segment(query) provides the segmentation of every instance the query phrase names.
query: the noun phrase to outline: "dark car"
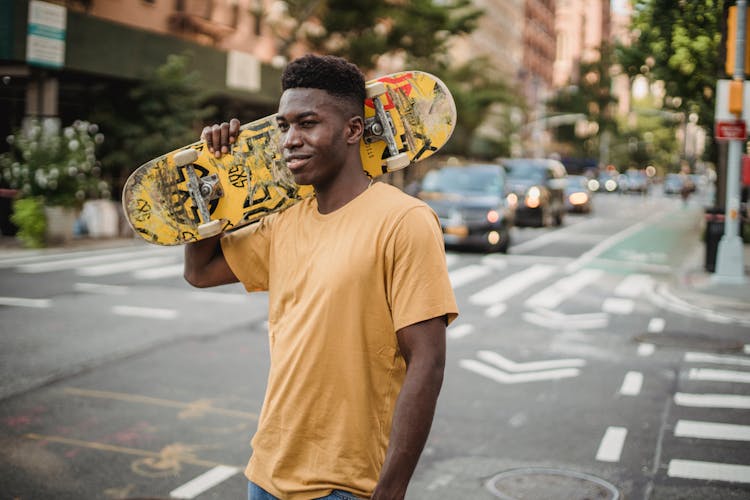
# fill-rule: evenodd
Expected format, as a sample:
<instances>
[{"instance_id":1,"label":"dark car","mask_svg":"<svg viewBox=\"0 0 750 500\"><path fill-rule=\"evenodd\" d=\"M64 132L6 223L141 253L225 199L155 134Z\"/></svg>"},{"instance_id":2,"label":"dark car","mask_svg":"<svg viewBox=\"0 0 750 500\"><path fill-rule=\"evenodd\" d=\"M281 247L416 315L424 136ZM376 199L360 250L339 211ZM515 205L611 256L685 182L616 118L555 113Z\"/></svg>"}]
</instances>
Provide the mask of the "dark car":
<instances>
[{"instance_id":1,"label":"dark car","mask_svg":"<svg viewBox=\"0 0 750 500\"><path fill-rule=\"evenodd\" d=\"M569 212L590 213L592 208L592 192L589 186L590 179L584 176L576 175L570 175L567 177L568 181L566 188L566 207Z\"/></svg>"},{"instance_id":2,"label":"dark car","mask_svg":"<svg viewBox=\"0 0 750 500\"><path fill-rule=\"evenodd\" d=\"M510 229L513 225L514 208L506 197L506 176L502 166L490 164L474 164L463 166L447 166L428 172L422 182L418 197L426 202L438 215L443 232L446 245L478 247L488 250L506 252L510 243Z\"/></svg>"},{"instance_id":3,"label":"dark car","mask_svg":"<svg viewBox=\"0 0 750 500\"><path fill-rule=\"evenodd\" d=\"M674 173L670 173L665 176L663 187L663 193L666 195L674 195L681 194L684 184L684 179L681 175Z\"/></svg>"},{"instance_id":4,"label":"dark car","mask_svg":"<svg viewBox=\"0 0 750 500\"><path fill-rule=\"evenodd\" d=\"M567 182L567 173L563 164L557 160L545 159L520 158L503 160L502 165L507 171L509 188L518 197L518 205L516 213L516 225L535 226L562 225L566 211L565 200L565 189Z\"/></svg>"},{"instance_id":5,"label":"dark car","mask_svg":"<svg viewBox=\"0 0 750 500\"><path fill-rule=\"evenodd\" d=\"M632 169L624 173L623 191L627 193L632 193L647 194L649 187L649 180L647 175L644 171Z\"/></svg>"}]
</instances>

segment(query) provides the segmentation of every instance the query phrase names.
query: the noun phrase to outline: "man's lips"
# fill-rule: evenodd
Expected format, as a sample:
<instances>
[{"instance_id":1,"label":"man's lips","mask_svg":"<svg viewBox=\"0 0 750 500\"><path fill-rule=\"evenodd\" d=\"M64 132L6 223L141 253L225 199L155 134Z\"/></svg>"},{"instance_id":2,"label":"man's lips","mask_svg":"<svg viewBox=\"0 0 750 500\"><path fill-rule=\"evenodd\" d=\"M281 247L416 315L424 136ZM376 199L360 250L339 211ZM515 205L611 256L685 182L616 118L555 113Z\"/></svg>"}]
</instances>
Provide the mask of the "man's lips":
<instances>
[{"instance_id":1,"label":"man's lips","mask_svg":"<svg viewBox=\"0 0 750 500\"><path fill-rule=\"evenodd\" d=\"M307 155L291 155L287 157L286 156L285 161L289 169L293 171L302 168L306 162L311 158Z\"/></svg>"}]
</instances>

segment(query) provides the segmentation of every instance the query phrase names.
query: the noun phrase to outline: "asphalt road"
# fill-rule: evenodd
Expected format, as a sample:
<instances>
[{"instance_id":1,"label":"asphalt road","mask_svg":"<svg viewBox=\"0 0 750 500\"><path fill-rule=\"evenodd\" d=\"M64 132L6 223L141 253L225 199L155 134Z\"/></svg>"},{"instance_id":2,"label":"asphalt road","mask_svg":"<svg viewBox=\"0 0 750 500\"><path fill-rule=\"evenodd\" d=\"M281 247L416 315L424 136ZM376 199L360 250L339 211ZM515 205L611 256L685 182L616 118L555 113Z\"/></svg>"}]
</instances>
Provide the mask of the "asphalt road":
<instances>
[{"instance_id":1,"label":"asphalt road","mask_svg":"<svg viewBox=\"0 0 750 500\"><path fill-rule=\"evenodd\" d=\"M462 316L449 328L447 373L432 433L407 496L410 500L524 498L732 499L750 497L750 349L750 326L707 313L693 314L688 304L670 308L658 285L671 280L696 256L700 208L660 197L600 195L590 216L569 216L562 228L516 230L509 255L448 250L447 260ZM239 285L197 292L181 280L181 250L128 242L116 248L66 252L20 252L0 256L0 499L245 498L244 466L262 401L267 368L266 295L246 295Z\"/></svg>"}]
</instances>

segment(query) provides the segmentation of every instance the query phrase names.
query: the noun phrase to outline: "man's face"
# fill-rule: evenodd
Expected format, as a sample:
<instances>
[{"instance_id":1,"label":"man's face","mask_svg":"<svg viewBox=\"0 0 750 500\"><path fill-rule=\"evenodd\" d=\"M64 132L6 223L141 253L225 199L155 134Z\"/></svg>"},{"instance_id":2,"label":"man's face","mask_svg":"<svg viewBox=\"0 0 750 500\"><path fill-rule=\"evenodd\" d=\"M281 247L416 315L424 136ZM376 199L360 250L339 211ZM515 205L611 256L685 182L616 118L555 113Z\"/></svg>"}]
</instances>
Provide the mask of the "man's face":
<instances>
[{"instance_id":1,"label":"man's face","mask_svg":"<svg viewBox=\"0 0 750 500\"><path fill-rule=\"evenodd\" d=\"M280 143L282 155L294 177L297 184L307 185L311 184L317 187L323 187L333 181L346 160L348 117L337 99L321 89L295 88L285 91L280 99L277 121L282 134Z\"/></svg>"}]
</instances>

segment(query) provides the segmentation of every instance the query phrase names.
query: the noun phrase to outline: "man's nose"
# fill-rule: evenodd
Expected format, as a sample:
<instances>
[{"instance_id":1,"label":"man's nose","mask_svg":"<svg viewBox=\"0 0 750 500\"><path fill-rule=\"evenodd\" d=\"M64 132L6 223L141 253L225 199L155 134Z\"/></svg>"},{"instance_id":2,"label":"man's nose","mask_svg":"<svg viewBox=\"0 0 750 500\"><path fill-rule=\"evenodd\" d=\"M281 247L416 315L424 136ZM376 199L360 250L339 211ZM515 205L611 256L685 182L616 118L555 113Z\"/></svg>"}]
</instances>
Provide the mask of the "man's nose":
<instances>
[{"instance_id":1,"label":"man's nose","mask_svg":"<svg viewBox=\"0 0 750 500\"><path fill-rule=\"evenodd\" d=\"M282 144L283 148L288 149L299 147L302 143L300 134L298 130L294 125L290 125L288 129L284 134Z\"/></svg>"}]
</instances>

